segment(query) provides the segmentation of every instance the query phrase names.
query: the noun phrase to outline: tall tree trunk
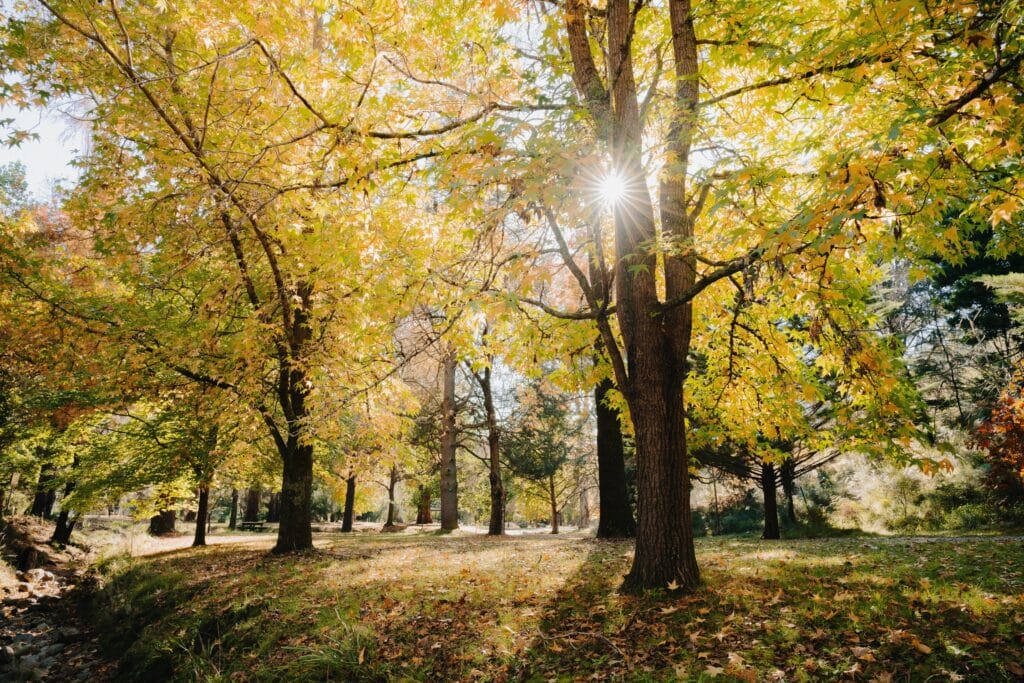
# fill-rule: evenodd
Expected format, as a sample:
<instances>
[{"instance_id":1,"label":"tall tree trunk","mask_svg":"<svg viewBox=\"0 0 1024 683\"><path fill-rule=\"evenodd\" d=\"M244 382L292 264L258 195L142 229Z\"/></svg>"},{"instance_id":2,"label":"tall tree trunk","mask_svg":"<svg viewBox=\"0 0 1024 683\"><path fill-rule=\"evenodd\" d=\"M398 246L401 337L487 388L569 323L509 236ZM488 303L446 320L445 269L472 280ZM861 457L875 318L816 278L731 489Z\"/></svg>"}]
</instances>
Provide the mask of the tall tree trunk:
<instances>
[{"instance_id":1,"label":"tall tree trunk","mask_svg":"<svg viewBox=\"0 0 1024 683\"><path fill-rule=\"evenodd\" d=\"M69 480L65 485L64 493L62 498L61 507L61 511L58 516L54 532L50 540L51 542L65 545L69 543L71 535L78 518L70 518L70 509L67 504L67 499L74 490L76 485L73 480ZM77 456L74 461L73 467L77 466Z\"/></svg>"},{"instance_id":2,"label":"tall tree trunk","mask_svg":"<svg viewBox=\"0 0 1024 683\"><path fill-rule=\"evenodd\" d=\"M394 527L396 522L395 518L396 510L395 491L398 479L398 471L396 466L392 465L389 472L388 493L388 511L385 525L385 529Z\"/></svg>"},{"instance_id":3,"label":"tall tree trunk","mask_svg":"<svg viewBox=\"0 0 1024 683\"><path fill-rule=\"evenodd\" d=\"M198 508L196 516L196 523L194 539L192 545L195 546L206 546L206 533L209 514L209 484L202 484L198 490Z\"/></svg>"},{"instance_id":4,"label":"tall tree trunk","mask_svg":"<svg viewBox=\"0 0 1024 683\"><path fill-rule=\"evenodd\" d=\"M783 492L785 499L786 513L789 525L794 525L798 522L795 513L794 497L795 483L795 461L791 458L789 458L782 463L780 470L780 476Z\"/></svg>"},{"instance_id":5,"label":"tall tree trunk","mask_svg":"<svg viewBox=\"0 0 1024 683\"><path fill-rule=\"evenodd\" d=\"M768 462L763 462L761 466L761 485L764 501L764 526L762 538L768 540L780 540L780 532L778 512L776 471L774 465Z\"/></svg>"},{"instance_id":6,"label":"tall tree trunk","mask_svg":"<svg viewBox=\"0 0 1024 683\"><path fill-rule=\"evenodd\" d=\"M351 532L353 528L354 508L356 489L356 476L354 473L349 475L346 481L346 493L344 509L343 521L341 529L342 532Z\"/></svg>"},{"instance_id":7,"label":"tall tree trunk","mask_svg":"<svg viewBox=\"0 0 1024 683\"><path fill-rule=\"evenodd\" d=\"M308 550L312 548L312 526L311 512L313 469L313 448L311 444L300 444L296 436L289 437L290 453L283 463L282 489L280 499L278 538L274 550L275 554Z\"/></svg>"},{"instance_id":8,"label":"tall tree trunk","mask_svg":"<svg viewBox=\"0 0 1024 683\"><path fill-rule=\"evenodd\" d=\"M258 485L257 487L251 487L246 490L246 499L243 514L243 522L254 522L258 521L260 503L262 495L261 489Z\"/></svg>"},{"instance_id":9,"label":"tall tree trunk","mask_svg":"<svg viewBox=\"0 0 1024 683\"><path fill-rule=\"evenodd\" d=\"M417 525L432 524L431 513L431 495L430 488L422 484L418 486L417 501Z\"/></svg>"},{"instance_id":10,"label":"tall tree trunk","mask_svg":"<svg viewBox=\"0 0 1024 683\"><path fill-rule=\"evenodd\" d=\"M231 506L230 510L229 527L230 530L236 530L237 526L237 517L238 509L239 493L237 488L233 488L231 498Z\"/></svg>"},{"instance_id":11,"label":"tall tree trunk","mask_svg":"<svg viewBox=\"0 0 1024 683\"><path fill-rule=\"evenodd\" d=\"M164 536L176 533L176 513L174 509L161 511L150 519L149 529L148 534L155 536Z\"/></svg>"},{"instance_id":12,"label":"tall tree trunk","mask_svg":"<svg viewBox=\"0 0 1024 683\"><path fill-rule=\"evenodd\" d=\"M6 490L0 486L0 518L3 518L5 515L5 510L6 496L5 498Z\"/></svg>"},{"instance_id":13,"label":"tall tree trunk","mask_svg":"<svg viewBox=\"0 0 1024 683\"><path fill-rule=\"evenodd\" d=\"M449 351L443 361L443 392L441 424L441 465L440 472L441 530L453 530L458 528L458 487L456 455L457 451L455 379L457 366L456 357L453 351Z\"/></svg>"},{"instance_id":14,"label":"tall tree trunk","mask_svg":"<svg viewBox=\"0 0 1024 683\"><path fill-rule=\"evenodd\" d=\"M501 474L500 451L500 432L493 398L492 375L491 367L487 366L476 378L482 390L488 433L487 432L489 462L490 514L489 518L488 535L503 535L505 531L504 506L506 495Z\"/></svg>"},{"instance_id":15,"label":"tall tree trunk","mask_svg":"<svg viewBox=\"0 0 1024 683\"><path fill-rule=\"evenodd\" d=\"M581 486L579 496L579 510L577 522L577 527L580 529L585 529L589 527L591 523L590 516L590 508L588 491L585 487Z\"/></svg>"},{"instance_id":16,"label":"tall tree trunk","mask_svg":"<svg viewBox=\"0 0 1024 683\"><path fill-rule=\"evenodd\" d=\"M313 446L305 436L306 423L309 418L306 401L309 389L306 371L302 362L313 334L309 318L314 287L309 282L298 282L294 294L301 304L292 309L293 323L289 332L290 355L282 358L281 377L283 388L279 393L282 408L287 421L287 431L283 433L275 427L272 433L282 462L282 485L280 497L278 535L274 551L279 554L313 549L312 527Z\"/></svg>"},{"instance_id":17,"label":"tall tree trunk","mask_svg":"<svg viewBox=\"0 0 1024 683\"><path fill-rule=\"evenodd\" d=\"M54 466L50 463L46 463L41 467L30 513L32 516L41 517L47 519L52 518L52 511L55 500L55 491L53 487L54 479Z\"/></svg>"},{"instance_id":18,"label":"tall tree trunk","mask_svg":"<svg viewBox=\"0 0 1024 683\"><path fill-rule=\"evenodd\" d=\"M582 0L566 0L565 20L575 83L595 121L599 139L609 141L613 170L624 182L628 199L614 205L615 241L615 304L624 353L606 320L597 320L611 360L617 384L628 401L636 435L637 499L637 537L633 564L621 590L638 594L645 589L673 585L689 591L700 583L691 524L689 472L683 409L683 392L692 327L691 299L697 270L693 253L682 248L694 237L686 186L687 163L698 98L697 46L687 0L668 0L675 72L675 98L665 142L671 163L664 165L660 185L660 227L664 241L681 247L658 256L650 247L659 237L642 157L643 135L637 86L632 63L632 41L635 25L634 5L630 0L608 0L606 12L607 73L614 75L606 89L592 56L586 5ZM660 301L658 284L659 260L663 265L665 302Z\"/></svg>"},{"instance_id":19,"label":"tall tree trunk","mask_svg":"<svg viewBox=\"0 0 1024 683\"><path fill-rule=\"evenodd\" d=\"M280 514L280 500L281 494L278 492L271 492L268 498L267 507L267 522L278 522Z\"/></svg>"},{"instance_id":20,"label":"tall tree trunk","mask_svg":"<svg viewBox=\"0 0 1024 683\"><path fill-rule=\"evenodd\" d=\"M628 495L625 470L623 437L617 412L606 404L607 393L615 386L610 379L605 379L594 388L597 425L597 445L599 504L600 515L597 532L597 538L630 538L636 535L636 527Z\"/></svg>"},{"instance_id":21,"label":"tall tree trunk","mask_svg":"<svg viewBox=\"0 0 1024 683\"><path fill-rule=\"evenodd\" d=\"M548 491L551 510L551 520L552 534L559 534L559 515L558 504L555 491L555 483L554 474L548 476Z\"/></svg>"}]
</instances>

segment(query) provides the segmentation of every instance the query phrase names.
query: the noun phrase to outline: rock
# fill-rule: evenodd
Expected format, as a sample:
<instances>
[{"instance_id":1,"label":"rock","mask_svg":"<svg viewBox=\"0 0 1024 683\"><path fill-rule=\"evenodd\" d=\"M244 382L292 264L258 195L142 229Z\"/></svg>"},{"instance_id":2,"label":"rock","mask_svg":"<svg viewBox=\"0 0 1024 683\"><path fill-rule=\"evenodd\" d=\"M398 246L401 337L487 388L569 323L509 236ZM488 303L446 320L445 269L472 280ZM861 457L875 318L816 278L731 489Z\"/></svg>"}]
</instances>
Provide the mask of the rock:
<instances>
[{"instance_id":1,"label":"rock","mask_svg":"<svg viewBox=\"0 0 1024 683\"><path fill-rule=\"evenodd\" d=\"M48 658L52 658L56 654L63 650L65 646L63 643L53 643L40 650L40 655Z\"/></svg>"},{"instance_id":2,"label":"rock","mask_svg":"<svg viewBox=\"0 0 1024 683\"><path fill-rule=\"evenodd\" d=\"M4 645L0 650L0 663L8 663L13 661L15 657L14 649L9 645Z\"/></svg>"},{"instance_id":3,"label":"rock","mask_svg":"<svg viewBox=\"0 0 1024 683\"><path fill-rule=\"evenodd\" d=\"M74 627L62 627L57 630L58 637L64 640L72 640L81 635L81 631Z\"/></svg>"},{"instance_id":4,"label":"rock","mask_svg":"<svg viewBox=\"0 0 1024 683\"><path fill-rule=\"evenodd\" d=\"M29 581L40 583L47 583L56 581L56 577L53 573L41 568L35 568L27 571L25 574Z\"/></svg>"}]
</instances>

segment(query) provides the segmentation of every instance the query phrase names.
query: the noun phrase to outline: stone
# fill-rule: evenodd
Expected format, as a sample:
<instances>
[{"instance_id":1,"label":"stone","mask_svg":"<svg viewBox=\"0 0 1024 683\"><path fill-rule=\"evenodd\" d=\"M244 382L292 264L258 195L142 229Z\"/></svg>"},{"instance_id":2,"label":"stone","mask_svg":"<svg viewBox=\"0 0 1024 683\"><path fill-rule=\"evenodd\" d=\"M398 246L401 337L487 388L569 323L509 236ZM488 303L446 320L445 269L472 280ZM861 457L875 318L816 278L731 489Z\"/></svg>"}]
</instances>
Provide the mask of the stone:
<instances>
[{"instance_id":1,"label":"stone","mask_svg":"<svg viewBox=\"0 0 1024 683\"><path fill-rule=\"evenodd\" d=\"M56 577L52 572L39 568L35 568L27 571L25 574L29 581L40 583L47 583L56 581Z\"/></svg>"}]
</instances>

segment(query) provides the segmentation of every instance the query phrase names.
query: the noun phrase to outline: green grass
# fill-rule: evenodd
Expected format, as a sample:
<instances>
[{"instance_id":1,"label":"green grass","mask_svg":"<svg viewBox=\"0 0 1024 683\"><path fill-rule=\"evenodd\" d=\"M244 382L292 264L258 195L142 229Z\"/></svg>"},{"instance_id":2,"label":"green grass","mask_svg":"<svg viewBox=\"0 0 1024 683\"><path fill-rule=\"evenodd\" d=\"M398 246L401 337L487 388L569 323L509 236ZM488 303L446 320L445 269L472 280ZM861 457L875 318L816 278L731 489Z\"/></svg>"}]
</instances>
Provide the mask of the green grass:
<instances>
[{"instance_id":1,"label":"green grass","mask_svg":"<svg viewBox=\"0 0 1024 683\"><path fill-rule=\"evenodd\" d=\"M327 540L317 552L297 557L275 557L254 546L225 546L179 551L145 559L108 561L100 569L106 580L93 601L108 653L119 656L123 680L293 681L474 680L796 680L1017 680L1024 643L1024 543L987 540L925 542L859 538L766 542L744 539L701 539L697 543L705 584L691 596L661 590L640 598L621 597L614 592L629 564L630 544L574 538L361 535Z\"/></svg>"}]
</instances>

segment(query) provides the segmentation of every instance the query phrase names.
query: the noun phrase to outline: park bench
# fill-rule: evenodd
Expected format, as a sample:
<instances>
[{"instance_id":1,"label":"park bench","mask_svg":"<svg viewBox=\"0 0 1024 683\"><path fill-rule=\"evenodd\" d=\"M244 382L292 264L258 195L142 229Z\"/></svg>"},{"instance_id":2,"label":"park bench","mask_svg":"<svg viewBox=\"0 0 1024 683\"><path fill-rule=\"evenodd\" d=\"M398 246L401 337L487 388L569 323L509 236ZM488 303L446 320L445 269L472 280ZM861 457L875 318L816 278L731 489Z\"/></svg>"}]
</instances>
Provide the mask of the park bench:
<instances>
[{"instance_id":1,"label":"park bench","mask_svg":"<svg viewBox=\"0 0 1024 683\"><path fill-rule=\"evenodd\" d=\"M241 530L246 531L263 531L265 526L264 522L250 522L243 521L240 526Z\"/></svg>"}]
</instances>

